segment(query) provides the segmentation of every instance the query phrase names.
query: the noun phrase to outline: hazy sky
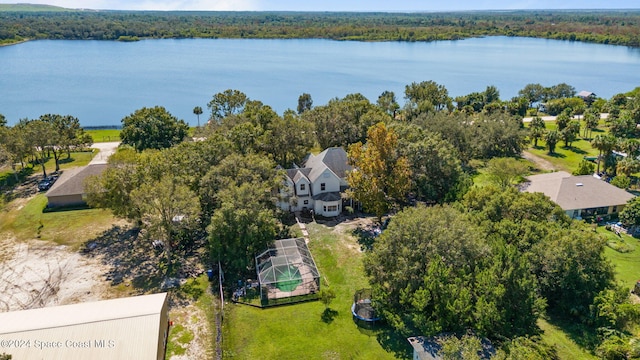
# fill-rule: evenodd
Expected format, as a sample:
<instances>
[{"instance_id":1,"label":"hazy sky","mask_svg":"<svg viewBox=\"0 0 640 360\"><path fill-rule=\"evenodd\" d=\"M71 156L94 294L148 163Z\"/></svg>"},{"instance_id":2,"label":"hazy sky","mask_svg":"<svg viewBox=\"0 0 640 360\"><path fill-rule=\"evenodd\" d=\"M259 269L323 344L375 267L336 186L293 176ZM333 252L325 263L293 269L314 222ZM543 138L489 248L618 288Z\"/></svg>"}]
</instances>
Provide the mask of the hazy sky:
<instances>
[{"instance_id":1,"label":"hazy sky","mask_svg":"<svg viewBox=\"0 0 640 360\"><path fill-rule=\"evenodd\" d=\"M24 3L46 4L70 8L133 10L223 10L280 11L436 11L459 10L487 10L538 9L640 9L640 1L636 0L497 0L390 0L29 0ZM0 0L0 3L16 3L16 0Z\"/></svg>"}]
</instances>

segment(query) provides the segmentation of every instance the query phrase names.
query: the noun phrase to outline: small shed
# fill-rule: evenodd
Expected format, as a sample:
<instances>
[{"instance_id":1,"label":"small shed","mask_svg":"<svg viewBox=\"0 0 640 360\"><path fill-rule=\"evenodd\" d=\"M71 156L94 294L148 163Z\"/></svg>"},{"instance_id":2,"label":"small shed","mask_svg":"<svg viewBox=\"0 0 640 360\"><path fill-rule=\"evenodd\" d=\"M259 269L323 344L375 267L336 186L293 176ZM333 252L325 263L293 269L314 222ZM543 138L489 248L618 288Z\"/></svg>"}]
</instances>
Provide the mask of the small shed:
<instances>
[{"instance_id":1,"label":"small shed","mask_svg":"<svg viewBox=\"0 0 640 360\"><path fill-rule=\"evenodd\" d=\"M167 293L157 294L35 309L0 313L0 338L3 343L0 351L12 355L13 359L51 359L80 360L88 359L97 360L125 359L138 360L160 360L165 359L166 346L169 327Z\"/></svg>"},{"instance_id":2,"label":"small shed","mask_svg":"<svg viewBox=\"0 0 640 360\"><path fill-rule=\"evenodd\" d=\"M46 193L48 201L47 207L77 206L86 204L84 185L86 179L91 176L100 175L107 168L107 164L93 164L91 165L65 170L60 177Z\"/></svg>"},{"instance_id":3,"label":"small shed","mask_svg":"<svg viewBox=\"0 0 640 360\"><path fill-rule=\"evenodd\" d=\"M260 289L260 296L263 304L285 303L298 301L297 297L315 294L320 291L320 276L314 260L307 246L304 238L289 238L275 241L272 247L256 257L256 268Z\"/></svg>"}]
</instances>

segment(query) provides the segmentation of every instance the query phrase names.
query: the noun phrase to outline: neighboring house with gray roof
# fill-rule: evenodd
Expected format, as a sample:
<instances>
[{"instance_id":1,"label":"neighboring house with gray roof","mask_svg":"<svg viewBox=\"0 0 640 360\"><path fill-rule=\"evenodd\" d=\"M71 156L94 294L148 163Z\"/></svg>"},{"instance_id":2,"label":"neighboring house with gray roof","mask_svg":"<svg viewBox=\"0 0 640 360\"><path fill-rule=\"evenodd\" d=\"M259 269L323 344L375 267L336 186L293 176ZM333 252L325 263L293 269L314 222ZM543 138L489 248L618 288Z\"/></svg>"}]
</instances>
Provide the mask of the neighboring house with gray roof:
<instances>
[{"instance_id":1,"label":"neighboring house with gray roof","mask_svg":"<svg viewBox=\"0 0 640 360\"><path fill-rule=\"evenodd\" d=\"M344 149L340 147L331 147L316 155L309 155L302 168L286 169L286 188L281 194L279 205L283 210L292 212L306 210L313 210L315 214L330 217L339 215L342 210L342 193L347 187L346 176L351 167L347 161L347 155Z\"/></svg>"},{"instance_id":2,"label":"neighboring house with gray roof","mask_svg":"<svg viewBox=\"0 0 640 360\"><path fill-rule=\"evenodd\" d=\"M622 189L616 187L591 175L573 176L565 171L529 176L523 190L530 193L538 192L543 193L563 209L569 217L580 219L585 217L609 215L620 212L626 204L634 195Z\"/></svg>"},{"instance_id":3,"label":"neighboring house with gray roof","mask_svg":"<svg viewBox=\"0 0 640 360\"><path fill-rule=\"evenodd\" d=\"M91 165L65 170L59 178L47 192L46 194L48 201L47 207L53 207L76 206L86 204L84 185L86 179L91 176L99 175L107 168L107 164L95 164Z\"/></svg>"}]
</instances>

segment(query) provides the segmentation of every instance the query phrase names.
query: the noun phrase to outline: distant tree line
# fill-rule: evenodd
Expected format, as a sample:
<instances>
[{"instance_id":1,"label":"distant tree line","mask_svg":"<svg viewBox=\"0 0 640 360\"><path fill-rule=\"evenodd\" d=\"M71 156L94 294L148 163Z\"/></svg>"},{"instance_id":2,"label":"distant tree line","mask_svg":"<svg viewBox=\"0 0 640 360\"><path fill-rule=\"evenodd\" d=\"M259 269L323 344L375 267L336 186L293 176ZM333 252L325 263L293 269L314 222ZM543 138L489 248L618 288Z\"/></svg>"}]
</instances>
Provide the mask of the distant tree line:
<instances>
[{"instance_id":1,"label":"distant tree line","mask_svg":"<svg viewBox=\"0 0 640 360\"><path fill-rule=\"evenodd\" d=\"M103 11L82 10L64 11L4 11L0 10L0 44L39 39L78 39L134 41L143 38L319 38L337 40L378 41L429 41L462 39L472 37L497 35L531 37L621 45L640 47L640 11L633 10L581 11L540 10L500 12L485 11L438 13L316 13L294 12L211 12Z\"/></svg>"}]
</instances>

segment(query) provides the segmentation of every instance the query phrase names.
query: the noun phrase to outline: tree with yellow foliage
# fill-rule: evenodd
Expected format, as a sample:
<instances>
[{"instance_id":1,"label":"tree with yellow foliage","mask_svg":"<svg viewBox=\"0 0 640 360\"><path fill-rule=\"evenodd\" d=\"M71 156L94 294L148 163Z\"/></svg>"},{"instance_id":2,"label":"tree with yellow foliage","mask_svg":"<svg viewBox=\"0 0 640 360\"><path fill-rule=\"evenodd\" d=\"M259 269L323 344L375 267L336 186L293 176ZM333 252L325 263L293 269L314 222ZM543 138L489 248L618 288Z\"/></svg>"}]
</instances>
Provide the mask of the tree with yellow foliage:
<instances>
[{"instance_id":1,"label":"tree with yellow foliage","mask_svg":"<svg viewBox=\"0 0 640 360\"><path fill-rule=\"evenodd\" d=\"M388 129L382 121L368 129L366 142L363 146L360 142L350 145L348 149L348 162L355 168L347 175L347 181L350 187L350 193L353 198L362 203L365 210L374 213L380 222L383 215L389 211L391 207L404 199L410 188L410 179L411 173L409 163L406 157L400 155L397 150L398 138L393 129Z\"/></svg>"}]
</instances>

